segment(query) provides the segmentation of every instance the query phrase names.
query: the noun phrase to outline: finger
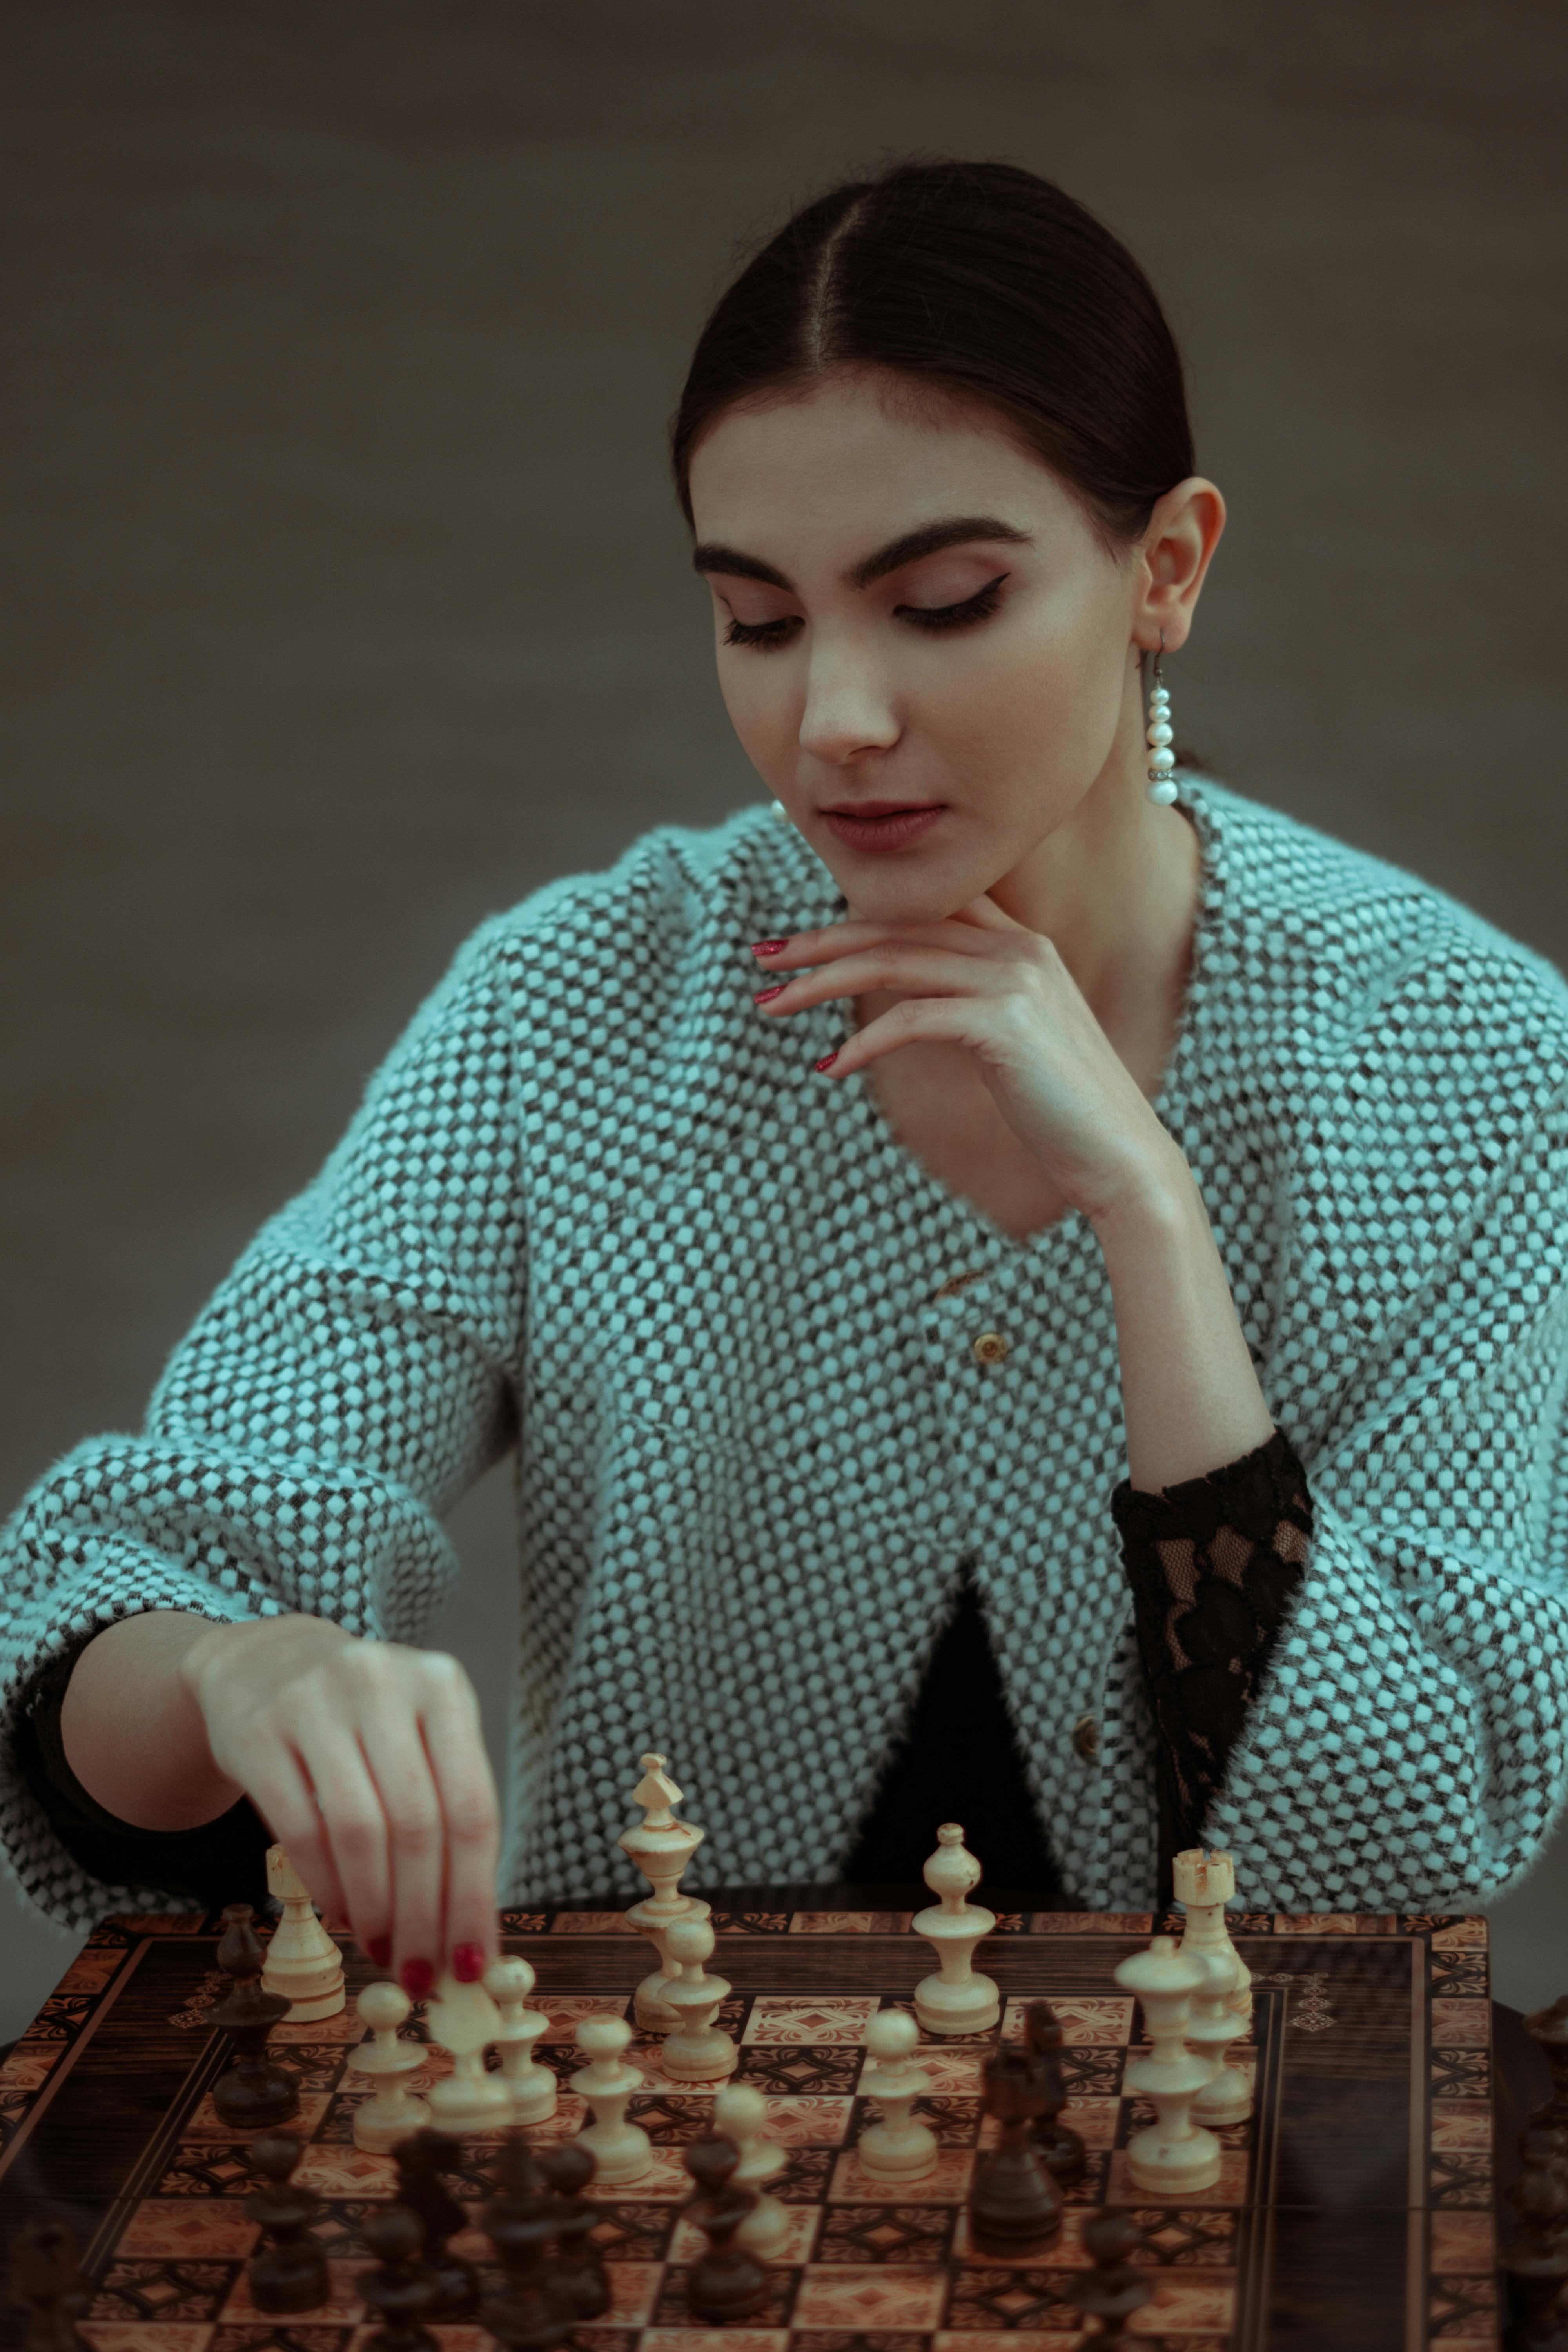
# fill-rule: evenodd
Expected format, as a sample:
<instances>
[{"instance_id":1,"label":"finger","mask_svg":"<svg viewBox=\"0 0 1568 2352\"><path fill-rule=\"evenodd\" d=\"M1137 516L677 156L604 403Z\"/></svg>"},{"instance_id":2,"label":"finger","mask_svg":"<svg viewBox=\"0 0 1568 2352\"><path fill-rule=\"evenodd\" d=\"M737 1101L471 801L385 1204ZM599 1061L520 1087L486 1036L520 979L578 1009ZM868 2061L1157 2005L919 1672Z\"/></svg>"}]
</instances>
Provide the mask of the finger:
<instances>
[{"instance_id":1,"label":"finger","mask_svg":"<svg viewBox=\"0 0 1568 2352\"><path fill-rule=\"evenodd\" d=\"M1010 916L986 893L956 910L952 920L996 932L1014 932L1027 931L1029 928Z\"/></svg>"},{"instance_id":2,"label":"finger","mask_svg":"<svg viewBox=\"0 0 1568 2352\"><path fill-rule=\"evenodd\" d=\"M330 1722L306 1735L301 1755L314 1785L334 1864L356 1940L377 1966L387 1967L391 1958L392 1899L387 1822L383 1802L355 1738L345 1724Z\"/></svg>"},{"instance_id":3,"label":"finger","mask_svg":"<svg viewBox=\"0 0 1568 2352\"><path fill-rule=\"evenodd\" d=\"M762 973L790 971L862 951L882 942L895 940L977 956L994 952L994 939L986 934L991 928L949 920L931 925L846 923L795 936L769 955L756 954L756 969Z\"/></svg>"},{"instance_id":4,"label":"finger","mask_svg":"<svg viewBox=\"0 0 1568 2352\"><path fill-rule=\"evenodd\" d=\"M818 1071L836 1079L849 1076L886 1055L913 1043L948 1042L973 1047L983 1044L987 1008L970 996L905 999L851 1036L835 1054L816 1065Z\"/></svg>"},{"instance_id":5,"label":"finger","mask_svg":"<svg viewBox=\"0 0 1568 2352\"><path fill-rule=\"evenodd\" d=\"M757 999L759 1009L771 1017L785 1016L824 1002L890 988L927 996L994 993L1007 984L1007 972L1000 962L953 952L951 949L925 947L897 940L825 965L779 984L780 993L765 992Z\"/></svg>"},{"instance_id":6,"label":"finger","mask_svg":"<svg viewBox=\"0 0 1568 2352\"><path fill-rule=\"evenodd\" d=\"M430 1656L431 1693L420 1717L426 1750L443 1814L447 1868L444 1951L459 1980L473 1980L498 1952L497 1883L500 1834L500 1811L472 1687L458 1661L437 1654Z\"/></svg>"},{"instance_id":7,"label":"finger","mask_svg":"<svg viewBox=\"0 0 1568 2352\"><path fill-rule=\"evenodd\" d=\"M365 1706L359 1723L360 1742L385 1817L391 1872L393 1962L405 1991L417 2000L429 1991L444 1962L442 1930L445 1885L444 1828L440 1805L414 1709L404 1688Z\"/></svg>"},{"instance_id":8,"label":"finger","mask_svg":"<svg viewBox=\"0 0 1568 2352\"><path fill-rule=\"evenodd\" d=\"M282 1843L314 1902L324 1910L341 1915L347 1907L326 1830L307 1770L292 1751L279 1742L253 1769L235 1773L276 1843Z\"/></svg>"}]
</instances>

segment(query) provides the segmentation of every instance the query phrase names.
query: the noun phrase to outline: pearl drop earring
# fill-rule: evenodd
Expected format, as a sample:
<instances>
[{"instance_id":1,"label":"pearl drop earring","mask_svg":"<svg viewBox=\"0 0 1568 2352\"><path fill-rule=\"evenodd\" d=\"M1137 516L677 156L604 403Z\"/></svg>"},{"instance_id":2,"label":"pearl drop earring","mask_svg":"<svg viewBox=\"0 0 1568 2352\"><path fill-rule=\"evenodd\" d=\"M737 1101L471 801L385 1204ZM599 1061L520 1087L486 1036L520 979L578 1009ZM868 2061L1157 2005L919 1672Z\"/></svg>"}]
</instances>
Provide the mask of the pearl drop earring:
<instances>
[{"instance_id":1,"label":"pearl drop earring","mask_svg":"<svg viewBox=\"0 0 1568 2352\"><path fill-rule=\"evenodd\" d=\"M1147 740L1150 750L1147 792L1151 803L1167 806L1177 800L1177 788L1172 772L1176 764L1172 748L1173 737L1170 719L1170 698L1163 679L1162 662L1164 640L1162 633L1161 651L1155 655L1148 709Z\"/></svg>"}]
</instances>

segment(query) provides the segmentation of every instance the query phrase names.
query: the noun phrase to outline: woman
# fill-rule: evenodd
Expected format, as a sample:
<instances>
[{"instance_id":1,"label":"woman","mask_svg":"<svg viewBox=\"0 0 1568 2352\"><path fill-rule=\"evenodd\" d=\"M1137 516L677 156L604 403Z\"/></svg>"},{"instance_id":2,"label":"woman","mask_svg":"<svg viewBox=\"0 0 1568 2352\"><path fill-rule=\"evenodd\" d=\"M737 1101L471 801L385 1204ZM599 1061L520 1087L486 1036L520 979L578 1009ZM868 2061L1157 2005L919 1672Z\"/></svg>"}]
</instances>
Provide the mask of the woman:
<instances>
[{"instance_id":1,"label":"woman","mask_svg":"<svg viewBox=\"0 0 1568 2352\"><path fill-rule=\"evenodd\" d=\"M707 1830L707 1883L903 1874L954 1811L998 1877L1092 1907L1148 1906L1173 1851L1205 1832L1234 1848L1248 1900L1296 1908L1414 1907L1493 1896L1529 1865L1563 1800L1564 1694L1561 1443L1568 1003L1552 971L1423 885L1174 767L1165 688L1142 700L1142 667L1185 644L1226 509L1194 464L1178 357L1148 282L1110 234L1047 183L998 165L905 166L808 205L738 278L704 329L673 428L676 477L714 610L720 678L739 737L776 803L707 834L656 830L606 875L566 880L482 927L391 1055L324 1173L264 1231L173 1358L142 1436L86 1444L27 1497L10 1530L6 1840L23 1885L58 1916L228 1893L270 1826L327 1906L416 1993L444 1964L472 1977L492 1948L499 1818L468 1687L453 1662L412 1647L454 1568L438 1514L515 1444L524 1602L509 1898L584 1895L606 1886L639 1748L669 1748Z\"/></svg>"}]
</instances>

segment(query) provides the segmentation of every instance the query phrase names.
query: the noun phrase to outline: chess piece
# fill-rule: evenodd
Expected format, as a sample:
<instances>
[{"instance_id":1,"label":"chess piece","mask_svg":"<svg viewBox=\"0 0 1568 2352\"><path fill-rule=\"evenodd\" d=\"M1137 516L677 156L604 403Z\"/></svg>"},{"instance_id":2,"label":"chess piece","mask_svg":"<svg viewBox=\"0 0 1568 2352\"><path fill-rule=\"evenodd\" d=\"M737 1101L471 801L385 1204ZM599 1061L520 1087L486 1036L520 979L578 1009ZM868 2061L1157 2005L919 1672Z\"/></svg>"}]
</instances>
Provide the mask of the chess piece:
<instances>
[{"instance_id":1,"label":"chess piece","mask_svg":"<svg viewBox=\"0 0 1568 2352\"><path fill-rule=\"evenodd\" d=\"M715 1934L707 1918L687 1917L672 1921L665 1931L664 1943L671 1971L665 1983L664 2005L679 2021L665 2041L659 2066L666 2076L681 2082L706 2082L730 2075L739 2063L735 2042L713 2021L731 1989L726 1979L708 1972L705 1964L714 1952Z\"/></svg>"},{"instance_id":2,"label":"chess piece","mask_svg":"<svg viewBox=\"0 0 1568 2352\"><path fill-rule=\"evenodd\" d=\"M293 2074L268 2055L266 2044L272 2029L285 2017L290 2005L284 1996L267 1993L260 1985L265 1954L253 1928L253 1908L248 1903L226 1906L221 1916L224 1930L216 1954L217 1968L232 1978L232 1990L208 2012L209 2020L227 2034L236 2054L232 2067L216 2082L212 2094L215 2109L224 2123L247 2133L282 2124L298 2115L300 2088Z\"/></svg>"},{"instance_id":3,"label":"chess piece","mask_svg":"<svg viewBox=\"0 0 1568 2352\"><path fill-rule=\"evenodd\" d=\"M877 2102L882 2118L863 2130L856 2152L861 2170L876 2179L913 2180L930 2173L936 2166L940 2146L928 2126L911 2119L915 2101L932 2092L932 2077L914 2059L920 2033L914 2019L906 2012L888 2009L873 2016L867 2028L866 2043L873 2062L862 2071L860 2093Z\"/></svg>"},{"instance_id":4,"label":"chess piece","mask_svg":"<svg viewBox=\"0 0 1568 2352\"><path fill-rule=\"evenodd\" d=\"M1024 2046L1037 2071L1041 2096L1041 2111L1031 2128L1031 2140L1056 2180L1064 2185L1079 2181L1086 2171L1087 2157L1083 2140L1077 2132L1058 2120L1067 2101L1062 2065L1063 2029L1048 2000L1037 2000L1027 2003L1024 2018Z\"/></svg>"},{"instance_id":5,"label":"chess piece","mask_svg":"<svg viewBox=\"0 0 1568 2352\"><path fill-rule=\"evenodd\" d=\"M1154 2291L1145 2273L1131 2259L1142 2242L1142 2233L1132 2216L1117 2210L1093 2214L1084 2224L1081 2242L1093 2264L1092 2270L1078 2273L1067 2289L1068 2299L1085 2315L1099 2316L1100 2326L1097 2342L1123 2340L1129 2318L1151 2300Z\"/></svg>"},{"instance_id":6,"label":"chess piece","mask_svg":"<svg viewBox=\"0 0 1568 2352\"><path fill-rule=\"evenodd\" d=\"M399 2036L397 2029L408 2017L413 2003L394 1981L377 1981L367 1986L356 2001L356 2014L374 2038L355 2050L348 2061L350 2072L369 2078L375 2086L373 2096L355 2106L352 2128L355 2146L368 2152L385 2154L431 2120L426 2101L407 2091L404 2078L427 2062L425 2045Z\"/></svg>"},{"instance_id":7,"label":"chess piece","mask_svg":"<svg viewBox=\"0 0 1568 2352\"><path fill-rule=\"evenodd\" d=\"M1531 2014L1525 2021L1525 2029L1545 2053L1552 2070L1552 2090L1548 2099L1532 2113L1531 2123L1568 2127L1568 1995L1563 1995L1548 2007Z\"/></svg>"},{"instance_id":8,"label":"chess piece","mask_svg":"<svg viewBox=\"0 0 1568 2352\"><path fill-rule=\"evenodd\" d=\"M1248 2021L1232 2006L1236 1964L1234 1951L1215 1949L1197 1954L1208 1972L1206 1983L1195 1993L1184 2039L1193 2054L1211 2064L1211 2077L1194 2100L1191 2112L1194 2122L1214 2128L1245 2121L1252 2112L1252 2084L1247 2074L1229 2062L1228 2052L1235 2042L1247 2039Z\"/></svg>"},{"instance_id":9,"label":"chess piece","mask_svg":"<svg viewBox=\"0 0 1568 2352\"><path fill-rule=\"evenodd\" d=\"M421 2323L438 2294L437 2278L422 2258L426 2236L417 2214L404 2204L377 2204L368 2207L360 2228L367 2248L376 2259L374 2268L359 2272L354 2282L361 2297L380 2318L382 2324L366 2340L364 2352L438 2352L437 2341Z\"/></svg>"},{"instance_id":10,"label":"chess piece","mask_svg":"<svg viewBox=\"0 0 1568 2352\"><path fill-rule=\"evenodd\" d=\"M497 2004L501 2023L494 2038L500 2055L501 2075L510 2097L510 2123L521 2126L535 2126L556 2113L559 2086L553 2071L538 2061L534 2046L549 2030L548 2013L527 2005L537 1977L529 1961L520 1957L500 1957L490 1964L482 1979L485 1991Z\"/></svg>"},{"instance_id":11,"label":"chess piece","mask_svg":"<svg viewBox=\"0 0 1568 2352\"><path fill-rule=\"evenodd\" d=\"M542 2171L553 2199L557 2252L550 2280L566 2302L575 2322L585 2323L601 2318L610 2306L610 2290L601 2256L590 2235L602 2218L597 2208L588 2201L585 2192L594 2181L595 2167L592 2155L578 2137L552 2148L542 2158Z\"/></svg>"},{"instance_id":12,"label":"chess piece","mask_svg":"<svg viewBox=\"0 0 1568 2352\"><path fill-rule=\"evenodd\" d=\"M429 2111L436 2129L456 2135L500 2129L511 2121L511 2095L504 2076L486 2072L483 2052L496 2039L501 2025L500 2011L481 1983L462 1984L448 1971L443 1975L426 2010L426 2025L434 2042L452 2055L452 2072L433 2083L428 2094Z\"/></svg>"},{"instance_id":13,"label":"chess piece","mask_svg":"<svg viewBox=\"0 0 1568 2352\"><path fill-rule=\"evenodd\" d=\"M10 2300L30 2313L25 2352L92 2352L77 2323L90 2303L90 2293L81 2273L79 2250L73 2233L63 2221L46 2219L26 2221L11 2240Z\"/></svg>"},{"instance_id":14,"label":"chess piece","mask_svg":"<svg viewBox=\"0 0 1568 2352\"><path fill-rule=\"evenodd\" d=\"M548 2220L552 2229L557 2200L541 2159L536 2156L525 2130L514 2126L506 2130L497 2159L495 2173L497 2189L488 2211L504 2219Z\"/></svg>"},{"instance_id":15,"label":"chess piece","mask_svg":"<svg viewBox=\"0 0 1568 2352\"><path fill-rule=\"evenodd\" d=\"M266 2242L253 2252L247 2266L251 2297L258 2309L269 2315L295 2314L316 2308L330 2298L330 2281L325 2255L318 2242L308 2235L309 2225L320 2210L321 2197L309 2188L292 2185L291 2178L304 2153L303 2142L295 2134L277 2129L262 2132L249 2142L250 2163L263 2177L263 2185L245 2198L246 2217L260 2225Z\"/></svg>"},{"instance_id":16,"label":"chess piece","mask_svg":"<svg viewBox=\"0 0 1568 2352\"><path fill-rule=\"evenodd\" d=\"M589 2016L579 2021L575 2030L577 2046L588 2063L571 2076L569 2087L588 2101L595 2120L578 2134L595 2159L600 2187L620 2186L641 2178L652 2165L652 2143L644 2128L626 2119L626 2103L646 2079L640 2070L625 2063L624 2054L633 2034L625 2020L609 2016Z\"/></svg>"},{"instance_id":17,"label":"chess piece","mask_svg":"<svg viewBox=\"0 0 1568 2352\"><path fill-rule=\"evenodd\" d=\"M766 2300L770 2280L765 2267L751 2251L736 2242L740 2227L754 2205L752 2192L732 2181L739 2154L728 2139L714 2137L689 2144L683 2151L685 2164L697 2184L697 2192L684 2209L688 2219L706 2236L707 2247L688 2268L687 2301L692 2315L700 2321L719 2322L752 2316Z\"/></svg>"},{"instance_id":18,"label":"chess piece","mask_svg":"<svg viewBox=\"0 0 1568 2352\"><path fill-rule=\"evenodd\" d=\"M1234 1860L1228 1853L1197 1848L1177 1853L1173 1861L1173 1888L1174 1899L1184 1906L1185 1917L1180 1946L1184 1954L1204 1956L1214 1950L1226 1952L1235 1959L1236 1974L1227 2000L1232 2011L1249 2027L1252 2015L1252 1973L1232 1943L1226 1920L1226 1906L1235 1895Z\"/></svg>"},{"instance_id":19,"label":"chess piece","mask_svg":"<svg viewBox=\"0 0 1568 2352\"><path fill-rule=\"evenodd\" d=\"M1060 2231L1063 2194L1031 2137L1031 2126L1043 2111L1043 2092L1037 2067L1026 2053L1007 2048L994 2054L983 2066L984 2110L999 2120L998 2143L976 2159L968 2205L970 2238L978 2252L1019 2260L1053 2240Z\"/></svg>"},{"instance_id":20,"label":"chess piece","mask_svg":"<svg viewBox=\"0 0 1568 2352\"><path fill-rule=\"evenodd\" d=\"M670 2032L679 2021L665 2000L668 1984L679 1972L670 1960L664 1940L667 1928L678 1918L709 1918L711 1908L703 1899L679 1893L679 1879L706 1832L699 1826L679 1820L672 1810L683 1794L664 1769L668 1759L651 1751L638 1759L643 1776L631 1800L645 1809L643 1821L625 1832L616 1843L648 1880L653 1892L630 1907L626 1915L631 1926L652 1941L658 1958L658 1968L638 1985L634 2000L634 2017L638 2027L647 2032Z\"/></svg>"},{"instance_id":21,"label":"chess piece","mask_svg":"<svg viewBox=\"0 0 1568 2352\"><path fill-rule=\"evenodd\" d=\"M1152 2047L1151 2055L1130 2060L1124 2070L1124 2088L1153 2102L1158 2121L1132 2137L1126 2150L1130 2178L1137 2189L1174 2200L1210 2188L1219 2178L1221 2150L1212 2133L1192 2123L1190 2110L1197 2093L1208 2083L1212 2070L1207 2060L1194 2057L1184 2045L1192 1997L1209 1983L1207 1958L1179 1952L1173 1937L1163 1936L1116 1966L1115 1980L1140 1999Z\"/></svg>"},{"instance_id":22,"label":"chess piece","mask_svg":"<svg viewBox=\"0 0 1568 2352\"><path fill-rule=\"evenodd\" d=\"M994 1979L973 1969L973 1956L978 1943L995 1928L995 1914L965 1899L981 1880L981 1864L963 1848L962 1826L950 1822L938 1828L938 1848L923 1867L923 1878L939 1903L915 1914L913 1930L936 1948L939 1971L921 1980L914 1992L914 2010L920 2027L928 2033L951 2037L989 2032L998 2021L1001 2003Z\"/></svg>"},{"instance_id":23,"label":"chess piece","mask_svg":"<svg viewBox=\"0 0 1568 2352\"><path fill-rule=\"evenodd\" d=\"M417 2216L424 2231L424 2263L434 2278L436 2291L422 2315L435 2321L466 2321L478 2315L479 2277L470 2263L449 2250L447 2241L467 2225L465 2210L447 2189L442 2176L461 2165L461 2151L457 2142L435 2128L421 2128L392 2150L399 2181L398 2199Z\"/></svg>"},{"instance_id":24,"label":"chess piece","mask_svg":"<svg viewBox=\"0 0 1568 2352\"><path fill-rule=\"evenodd\" d=\"M269 1892L282 1906L282 1916L268 1944L262 1982L264 1990L289 1999L288 2021L317 2021L342 2011L346 2000L343 1968L340 1948L320 1921L309 1893L281 1843L267 1850L266 1867Z\"/></svg>"},{"instance_id":25,"label":"chess piece","mask_svg":"<svg viewBox=\"0 0 1568 2352\"><path fill-rule=\"evenodd\" d=\"M1503 2339L1504 2352L1568 2352L1568 2325L1563 2313L1563 2287L1568 2279L1568 2176L1562 2162L1568 2141L1559 2126L1531 2124L1521 2137L1520 2150L1524 2168L1505 2192L1518 2220L1502 2263L1508 2289L1509 2322Z\"/></svg>"},{"instance_id":26,"label":"chess piece","mask_svg":"<svg viewBox=\"0 0 1568 2352\"><path fill-rule=\"evenodd\" d=\"M754 2192L754 2205L740 2224L735 2242L763 2263L780 2261L788 2250L791 2235L790 2210L763 2186L785 2169L785 2157L779 2146L763 2136L768 2106L763 2093L749 2084L728 2084L715 2094L712 2108L713 2131L736 2147L738 2161L731 2178L733 2185Z\"/></svg>"},{"instance_id":27,"label":"chess piece","mask_svg":"<svg viewBox=\"0 0 1568 2352\"><path fill-rule=\"evenodd\" d=\"M523 2131L509 2129L499 2168L500 2189L482 2215L482 2226L506 2274L506 2289L485 2304L482 2315L485 2326L499 2343L523 2352L548 2352L569 2336L576 2316L552 2275L557 2238L557 2200Z\"/></svg>"}]
</instances>

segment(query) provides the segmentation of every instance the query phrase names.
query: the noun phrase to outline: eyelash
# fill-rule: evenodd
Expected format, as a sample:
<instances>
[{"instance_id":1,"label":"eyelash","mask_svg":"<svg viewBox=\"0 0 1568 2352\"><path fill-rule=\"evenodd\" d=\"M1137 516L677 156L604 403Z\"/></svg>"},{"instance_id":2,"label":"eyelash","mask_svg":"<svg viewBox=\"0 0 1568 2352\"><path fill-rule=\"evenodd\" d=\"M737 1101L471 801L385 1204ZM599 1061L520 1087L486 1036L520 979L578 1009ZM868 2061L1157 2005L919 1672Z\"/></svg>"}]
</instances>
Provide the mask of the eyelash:
<instances>
[{"instance_id":1,"label":"eyelash","mask_svg":"<svg viewBox=\"0 0 1568 2352\"><path fill-rule=\"evenodd\" d=\"M1004 572L970 598L958 604L934 608L895 606L895 614L913 626L929 630L960 628L989 619L998 608L998 592L1008 575ZM724 644L768 651L779 649L795 631L798 616L792 616L766 624L749 625L732 617L725 633Z\"/></svg>"}]
</instances>

